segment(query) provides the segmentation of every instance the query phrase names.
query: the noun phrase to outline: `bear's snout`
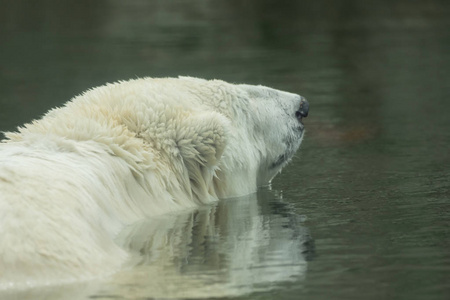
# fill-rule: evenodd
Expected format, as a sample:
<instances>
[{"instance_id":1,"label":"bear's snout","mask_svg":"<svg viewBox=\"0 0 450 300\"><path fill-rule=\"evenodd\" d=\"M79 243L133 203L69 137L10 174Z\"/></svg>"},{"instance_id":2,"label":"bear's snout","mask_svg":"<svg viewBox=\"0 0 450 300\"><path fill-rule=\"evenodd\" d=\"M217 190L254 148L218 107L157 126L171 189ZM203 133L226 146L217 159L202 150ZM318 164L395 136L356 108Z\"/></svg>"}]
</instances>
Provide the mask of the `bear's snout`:
<instances>
[{"instance_id":1,"label":"bear's snout","mask_svg":"<svg viewBox=\"0 0 450 300\"><path fill-rule=\"evenodd\" d=\"M296 112L296 116L300 121L302 117L306 117L308 116L309 108L309 103L306 99L302 97L300 104L299 110L297 111Z\"/></svg>"}]
</instances>

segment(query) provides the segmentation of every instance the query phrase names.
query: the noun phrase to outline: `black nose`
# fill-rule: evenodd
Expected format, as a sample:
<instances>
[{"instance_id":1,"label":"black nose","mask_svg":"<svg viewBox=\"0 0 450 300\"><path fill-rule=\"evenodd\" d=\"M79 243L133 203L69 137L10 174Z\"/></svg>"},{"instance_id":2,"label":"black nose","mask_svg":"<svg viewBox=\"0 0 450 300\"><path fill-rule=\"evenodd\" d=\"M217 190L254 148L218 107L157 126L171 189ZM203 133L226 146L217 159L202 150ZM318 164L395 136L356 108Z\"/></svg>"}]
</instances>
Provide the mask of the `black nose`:
<instances>
[{"instance_id":1,"label":"black nose","mask_svg":"<svg viewBox=\"0 0 450 300\"><path fill-rule=\"evenodd\" d=\"M308 101L304 98L302 96L302 99L300 103L300 107L298 111L296 113L297 117L307 117L308 115L309 109L309 105Z\"/></svg>"}]
</instances>

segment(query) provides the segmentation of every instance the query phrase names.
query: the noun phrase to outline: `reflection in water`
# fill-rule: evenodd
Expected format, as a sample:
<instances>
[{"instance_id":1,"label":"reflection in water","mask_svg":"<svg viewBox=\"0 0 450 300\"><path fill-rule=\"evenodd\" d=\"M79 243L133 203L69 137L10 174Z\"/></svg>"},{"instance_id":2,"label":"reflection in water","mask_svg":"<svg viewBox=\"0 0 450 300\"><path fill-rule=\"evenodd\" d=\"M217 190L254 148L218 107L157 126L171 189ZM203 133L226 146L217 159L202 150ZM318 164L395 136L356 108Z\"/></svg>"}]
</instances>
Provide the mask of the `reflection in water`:
<instances>
[{"instance_id":1,"label":"reflection in water","mask_svg":"<svg viewBox=\"0 0 450 300\"><path fill-rule=\"evenodd\" d=\"M125 270L99 282L59 288L30 290L20 294L10 295L19 299L58 299L63 295L64 299L142 298L153 297L176 298L202 298L236 296L258 291L265 291L279 287L283 283L290 281L301 282L307 269L307 261L313 251L313 242L306 228L301 225L305 217L294 214L288 203L283 203L274 191L263 190L255 194L230 200L223 200L216 204L185 213L165 215L158 218L143 221L127 228L118 236L117 241L131 252L131 258Z\"/></svg>"},{"instance_id":2,"label":"reflection in water","mask_svg":"<svg viewBox=\"0 0 450 300\"><path fill-rule=\"evenodd\" d=\"M305 252L309 236L305 228L300 226L301 219L298 215L280 213L275 205L270 206L270 197L274 196L269 192L263 192L242 198L222 201L217 205L186 214L165 216L160 219L149 220L131 227L122 233L120 240L134 253L133 262L134 267L113 277L112 284L107 287L108 293L138 297L212 297L236 295L273 288L279 282L290 280L298 280L298 276L303 276L306 270ZM277 205L283 207L282 202Z\"/></svg>"}]
</instances>

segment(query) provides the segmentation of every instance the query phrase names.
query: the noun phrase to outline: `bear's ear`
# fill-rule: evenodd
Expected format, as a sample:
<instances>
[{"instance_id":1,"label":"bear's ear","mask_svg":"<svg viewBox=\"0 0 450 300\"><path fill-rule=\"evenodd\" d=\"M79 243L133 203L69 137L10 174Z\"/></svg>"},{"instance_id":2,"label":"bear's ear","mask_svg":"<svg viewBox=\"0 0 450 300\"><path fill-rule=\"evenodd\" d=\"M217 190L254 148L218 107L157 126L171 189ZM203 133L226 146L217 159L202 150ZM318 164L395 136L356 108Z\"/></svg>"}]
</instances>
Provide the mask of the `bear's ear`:
<instances>
[{"instance_id":1,"label":"bear's ear","mask_svg":"<svg viewBox=\"0 0 450 300\"><path fill-rule=\"evenodd\" d=\"M272 94L271 96L270 91L267 87L259 85L255 85L239 84L238 87L242 90L252 99L256 99L260 100L267 99L272 99Z\"/></svg>"},{"instance_id":2,"label":"bear's ear","mask_svg":"<svg viewBox=\"0 0 450 300\"><path fill-rule=\"evenodd\" d=\"M178 134L176 143L184 162L190 164L194 163L201 167L215 168L217 166L226 146L229 134L230 122L226 117L219 113L215 112L202 112L190 115L182 121L180 131Z\"/></svg>"}]
</instances>

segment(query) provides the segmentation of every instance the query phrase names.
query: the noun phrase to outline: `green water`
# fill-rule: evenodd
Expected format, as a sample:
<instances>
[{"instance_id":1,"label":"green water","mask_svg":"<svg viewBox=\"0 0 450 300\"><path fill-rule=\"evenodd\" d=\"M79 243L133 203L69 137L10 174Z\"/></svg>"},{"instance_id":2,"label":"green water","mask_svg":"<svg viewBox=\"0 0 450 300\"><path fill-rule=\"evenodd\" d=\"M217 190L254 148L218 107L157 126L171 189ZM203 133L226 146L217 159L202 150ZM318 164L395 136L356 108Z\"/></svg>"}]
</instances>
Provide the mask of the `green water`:
<instances>
[{"instance_id":1,"label":"green water","mask_svg":"<svg viewBox=\"0 0 450 300\"><path fill-rule=\"evenodd\" d=\"M90 87L117 80L145 76L171 76L186 75L265 85L301 94L310 101L310 114L305 123L307 130L303 145L292 163L273 181L272 188L244 198L222 201L218 205L142 223L122 233L120 238L129 245L139 266L114 277L67 287L48 288L4 295L9 299L126 299L226 297L245 299L450 299L450 5L445 1L326 1L79 1L5 1L0 12L0 130L11 130Z\"/></svg>"}]
</instances>

